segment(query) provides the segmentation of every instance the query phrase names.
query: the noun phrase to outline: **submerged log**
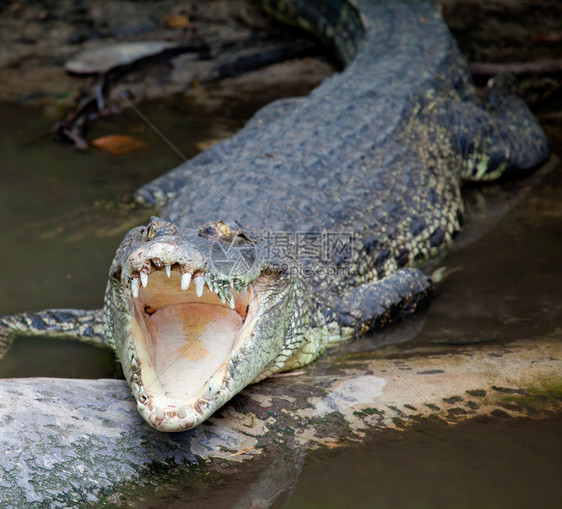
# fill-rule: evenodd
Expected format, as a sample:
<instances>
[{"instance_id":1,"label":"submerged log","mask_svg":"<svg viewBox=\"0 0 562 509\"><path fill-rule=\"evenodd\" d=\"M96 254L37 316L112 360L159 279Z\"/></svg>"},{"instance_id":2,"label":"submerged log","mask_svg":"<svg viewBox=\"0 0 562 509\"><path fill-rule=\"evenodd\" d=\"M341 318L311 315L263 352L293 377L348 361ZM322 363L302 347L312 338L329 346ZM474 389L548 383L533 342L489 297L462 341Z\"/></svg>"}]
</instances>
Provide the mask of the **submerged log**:
<instances>
[{"instance_id":1,"label":"submerged log","mask_svg":"<svg viewBox=\"0 0 562 509\"><path fill-rule=\"evenodd\" d=\"M342 445L383 429L407 429L409 424L427 416L454 424L475 416L507 417L520 415L537 417L562 407L561 393L562 354L559 337L533 341L523 340L507 344L491 343L452 347L448 345L421 347L414 344L380 346L387 342L401 341L410 336L412 323L406 323L389 332L340 347L304 370L275 377L248 388L208 421L192 431L168 434L152 430L138 414L126 383L122 380L8 379L0 381L3 398L0 406L1 496L3 504L14 506L37 504L53 507L112 500L130 483L136 488L163 484L157 478L170 469L204 472L246 470L269 458L268 465L252 478L251 499L263 501L264 507L290 492L297 479L304 454L310 449Z\"/></svg>"}]
</instances>

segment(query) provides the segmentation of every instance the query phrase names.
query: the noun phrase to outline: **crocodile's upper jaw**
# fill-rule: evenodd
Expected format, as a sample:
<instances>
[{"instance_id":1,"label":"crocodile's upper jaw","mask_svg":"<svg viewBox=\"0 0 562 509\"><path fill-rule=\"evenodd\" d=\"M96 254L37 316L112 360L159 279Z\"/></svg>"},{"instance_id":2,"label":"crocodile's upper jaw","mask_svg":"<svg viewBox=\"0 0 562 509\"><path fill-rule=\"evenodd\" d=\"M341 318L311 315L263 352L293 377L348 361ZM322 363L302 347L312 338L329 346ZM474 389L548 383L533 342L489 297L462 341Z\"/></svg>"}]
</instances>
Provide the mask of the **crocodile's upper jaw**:
<instances>
[{"instance_id":1,"label":"crocodile's upper jaw","mask_svg":"<svg viewBox=\"0 0 562 509\"><path fill-rule=\"evenodd\" d=\"M130 364L131 373L128 378L140 412L150 425L161 431L177 431L192 428L202 422L240 390L232 379L233 367L231 361L252 337L257 320L259 300L251 285L239 291L232 290L234 302L221 301L218 295L204 283L204 275L198 274L186 290L181 290L181 271L172 269L169 277L165 270L155 270L145 277L146 287L134 282L128 292L130 319L129 335L130 349L134 358Z\"/></svg>"}]
</instances>

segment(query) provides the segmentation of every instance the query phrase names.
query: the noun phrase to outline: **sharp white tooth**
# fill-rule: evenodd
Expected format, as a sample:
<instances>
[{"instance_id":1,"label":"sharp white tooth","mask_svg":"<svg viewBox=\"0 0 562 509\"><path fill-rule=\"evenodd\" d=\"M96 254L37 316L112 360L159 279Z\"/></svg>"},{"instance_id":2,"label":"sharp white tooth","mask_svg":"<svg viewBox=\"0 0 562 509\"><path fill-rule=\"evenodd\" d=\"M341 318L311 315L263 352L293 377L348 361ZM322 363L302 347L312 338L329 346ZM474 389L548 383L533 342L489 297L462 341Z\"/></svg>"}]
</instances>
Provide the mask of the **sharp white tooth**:
<instances>
[{"instance_id":1,"label":"sharp white tooth","mask_svg":"<svg viewBox=\"0 0 562 509\"><path fill-rule=\"evenodd\" d=\"M134 277L131 282L131 291L134 298L136 298L138 297L139 289L139 279L135 277Z\"/></svg>"},{"instance_id":2,"label":"sharp white tooth","mask_svg":"<svg viewBox=\"0 0 562 509\"><path fill-rule=\"evenodd\" d=\"M195 278L196 292L197 297L201 297L202 296L205 282L204 277L200 276Z\"/></svg>"},{"instance_id":3,"label":"sharp white tooth","mask_svg":"<svg viewBox=\"0 0 562 509\"><path fill-rule=\"evenodd\" d=\"M213 284L210 280L207 280L206 282L209 289L209 290L214 292L215 290Z\"/></svg>"},{"instance_id":4,"label":"sharp white tooth","mask_svg":"<svg viewBox=\"0 0 562 509\"><path fill-rule=\"evenodd\" d=\"M166 273L168 278L170 278L171 274L171 265L166 265L165 267Z\"/></svg>"},{"instance_id":5,"label":"sharp white tooth","mask_svg":"<svg viewBox=\"0 0 562 509\"><path fill-rule=\"evenodd\" d=\"M233 289L234 289L234 282L232 279L230 282L230 288Z\"/></svg>"},{"instance_id":6,"label":"sharp white tooth","mask_svg":"<svg viewBox=\"0 0 562 509\"><path fill-rule=\"evenodd\" d=\"M146 287L148 283L148 273L144 271L140 271L140 279L143 287Z\"/></svg>"},{"instance_id":7,"label":"sharp white tooth","mask_svg":"<svg viewBox=\"0 0 562 509\"><path fill-rule=\"evenodd\" d=\"M183 418L185 418L187 415L187 409L183 406L181 406L177 408L177 413L178 417Z\"/></svg>"},{"instance_id":8,"label":"sharp white tooth","mask_svg":"<svg viewBox=\"0 0 562 509\"><path fill-rule=\"evenodd\" d=\"M229 306L232 309L236 308L235 307L235 303L234 296L232 294L230 295Z\"/></svg>"},{"instance_id":9,"label":"sharp white tooth","mask_svg":"<svg viewBox=\"0 0 562 509\"><path fill-rule=\"evenodd\" d=\"M185 273L181 275L181 290L185 291L186 290L187 290L190 284L192 276L192 274L188 272Z\"/></svg>"},{"instance_id":10,"label":"sharp white tooth","mask_svg":"<svg viewBox=\"0 0 562 509\"><path fill-rule=\"evenodd\" d=\"M210 400L216 395L220 388L219 384L213 379L210 379L208 383L208 387L203 396L203 398L209 401Z\"/></svg>"},{"instance_id":11,"label":"sharp white tooth","mask_svg":"<svg viewBox=\"0 0 562 509\"><path fill-rule=\"evenodd\" d=\"M155 405L154 411L157 419L163 419L164 417L164 412L160 407L156 406Z\"/></svg>"}]
</instances>

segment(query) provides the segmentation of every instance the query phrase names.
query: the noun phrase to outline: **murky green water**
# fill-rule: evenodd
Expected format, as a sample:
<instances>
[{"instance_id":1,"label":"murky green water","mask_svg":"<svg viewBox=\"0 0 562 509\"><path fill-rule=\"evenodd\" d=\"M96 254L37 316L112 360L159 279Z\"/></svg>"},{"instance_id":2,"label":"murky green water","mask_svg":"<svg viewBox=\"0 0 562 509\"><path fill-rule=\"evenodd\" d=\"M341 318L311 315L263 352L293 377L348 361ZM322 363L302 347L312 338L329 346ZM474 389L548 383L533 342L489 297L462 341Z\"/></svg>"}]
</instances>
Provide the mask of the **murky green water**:
<instances>
[{"instance_id":1,"label":"murky green water","mask_svg":"<svg viewBox=\"0 0 562 509\"><path fill-rule=\"evenodd\" d=\"M424 421L408 432L386 432L364 443L343 449L313 453L308 455L297 485L287 505L286 509L387 508L513 508L533 507L552 508L559 507L562 499L562 487L559 482L562 457L562 415L541 421L530 421L525 419L485 420L452 426Z\"/></svg>"},{"instance_id":2,"label":"murky green water","mask_svg":"<svg viewBox=\"0 0 562 509\"><path fill-rule=\"evenodd\" d=\"M0 117L9 120L0 126L0 213L2 229L0 276L0 314L53 307L97 308L101 306L106 276L115 249L127 228L146 221L151 212L128 209L127 198L134 189L182 161L132 113L100 123L91 137L112 133L132 134L148 143L148 149L120 157L94 150L80 154L71 147L57 144L44 134L52 122L42 108L0 103ZM309 454L288 507L527 507L555 507L562 497L558 482L562 471L561 416L544 421L514 420L477 422L452 428L425 423L410 432L375 435L359 446ZM562 214L562 172L559 166L479 239L441 261L451 272L428 312L421 332L412 340L422 344L439 342L454 350L456 344L487 341L512 341L549 336L562 338ZM118 373L112 353L77 343L20 338L0 365L1 377L37 376L112 377ZM238 128L239 120L204 114L192 105L177 102L170 111L152 103L141 108L187 157L199 151L198 143L225 136ZM190 502L199 501L197 492L188 493ZM153 507L166 507L170 501L164 499ZM503 201L501 188L486 188L495 192Z\"/></svg>"},{"instance_id":3,"label":"murky green water","mask_svg":"<svg viewBox=\"0 0 562 509\"><path fill-rule=\"evenodd\" d=\"M557 508L562 495L562 488L559 483L562 454L562 415L539 420L483 418L454 426L431 420L421 420L407 432L389 431L375 434L347 447L309 452L304 460L297 450L278 452L273 456L256 458L241 465L237 472L226 472L217 465L208 465L185 472L156 470L159 480L157 494L153 488L140 490L134 486L129 487L118 497L124 507L159 509L182 507L209 509L264 507L295 509L392 508ZM142 502L135 502L140 495Z\"/></svg>"}]
</instances>

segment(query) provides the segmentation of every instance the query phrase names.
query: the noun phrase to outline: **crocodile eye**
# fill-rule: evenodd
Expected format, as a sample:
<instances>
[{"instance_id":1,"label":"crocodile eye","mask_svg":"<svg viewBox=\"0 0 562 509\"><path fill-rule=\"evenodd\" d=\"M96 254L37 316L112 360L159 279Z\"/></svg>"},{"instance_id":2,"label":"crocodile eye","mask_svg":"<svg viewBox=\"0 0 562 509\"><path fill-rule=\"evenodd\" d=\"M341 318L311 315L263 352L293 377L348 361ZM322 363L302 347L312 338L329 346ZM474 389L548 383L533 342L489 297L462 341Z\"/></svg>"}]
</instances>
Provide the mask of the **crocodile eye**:
<instances>
[{"instance_id":1,"label":"crocodile eye","mask_svg":"<svg viewBox=\"0 0 562 509\"><path fill-rule=\"evenodd\" d=\"M217 221L209 224L202 227L199 232L199 236L210 239L230 242L232 240L237 238L239 234L238 229L232 229L228 224L221 220Z\"/></svg>"},{"instance_id":2,"label":"crocodile eye","mask_svg":"<svg viewBox=\"0 0 562 509\"><path fill-rule=\"evenodd\" d=\"M156 229L152 222L150 223L147 230L147 236L148 240L152 240L155 237L156 233Z\"/></svg>"},{"instance_id":3,"label":"crocodile eye","mask_svg":"<svg viewBox=\"0 0 562 509\"><path fill-rule=\"evenodd\" d=\"M216 226L219 231L223 236L228 237L231 235L231 230L229 226L225 223L221 221L219 221Z\"/></svg>"}]
</instances>

